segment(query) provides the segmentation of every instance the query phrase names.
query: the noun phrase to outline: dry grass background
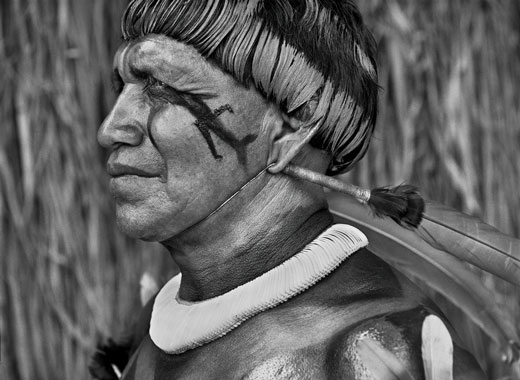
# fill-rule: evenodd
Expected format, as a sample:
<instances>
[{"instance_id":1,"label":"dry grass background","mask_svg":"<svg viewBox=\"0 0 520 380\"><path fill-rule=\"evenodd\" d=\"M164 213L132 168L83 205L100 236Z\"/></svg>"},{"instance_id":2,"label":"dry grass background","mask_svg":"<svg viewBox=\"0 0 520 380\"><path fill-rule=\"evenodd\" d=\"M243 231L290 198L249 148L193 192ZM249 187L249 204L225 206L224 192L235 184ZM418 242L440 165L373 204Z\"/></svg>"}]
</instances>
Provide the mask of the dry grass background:
<instances>
[{"instance_id":1,"label":"dry grass background","mask_svg":"<svg viewBox=\"0 0 520 380\"><path fill-rule=\"evenodd\" d=\"M47 0L12 0L0 3L0 71L2 75L0 159L0 263L1 347L0 378L12 380L88 379L86 364L96 339L103 334L121 330L133 314L128 312L137 301L139 276L145 269L165 277L168 258L157 245L136 242L122 236L116 229L104 171L104 154L95 141L96 130L115 98L109 85L111 58L119 42L119 18L126 0ZM380 44L381 111L376 135L366 159L346 178L366 186L411 182L419 185L427 197L440 200L482 217L505 232L520 236L520 152L520 2L516 0L364 0L359 3ZM486 276L482 279L498 293L520 317L518 292ZM498 365L492 349L482 354L494 378L509 376L507 369Z\"/></svg>"}]
</instances>

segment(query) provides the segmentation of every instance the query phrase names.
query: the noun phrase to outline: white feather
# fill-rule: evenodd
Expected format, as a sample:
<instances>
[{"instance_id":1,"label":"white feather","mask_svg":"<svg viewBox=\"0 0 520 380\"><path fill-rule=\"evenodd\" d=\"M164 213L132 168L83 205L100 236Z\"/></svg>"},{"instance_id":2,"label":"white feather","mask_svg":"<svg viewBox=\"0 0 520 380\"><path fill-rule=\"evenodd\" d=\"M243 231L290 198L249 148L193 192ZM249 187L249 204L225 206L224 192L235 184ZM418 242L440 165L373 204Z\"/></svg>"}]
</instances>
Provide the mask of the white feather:
<instances>
[{"instance_id":1,"label":"white feather","mask_svg":"<svg viewBox=\"0 0 520 380\"><path fill-rule=\"evenodd\" d=\"M426 376L426 380L453 380L453 345L450 334L442 321L436 315L429 315L424 320L422 328L422 348L423 362Z\"/></svg>"}]
</instances>

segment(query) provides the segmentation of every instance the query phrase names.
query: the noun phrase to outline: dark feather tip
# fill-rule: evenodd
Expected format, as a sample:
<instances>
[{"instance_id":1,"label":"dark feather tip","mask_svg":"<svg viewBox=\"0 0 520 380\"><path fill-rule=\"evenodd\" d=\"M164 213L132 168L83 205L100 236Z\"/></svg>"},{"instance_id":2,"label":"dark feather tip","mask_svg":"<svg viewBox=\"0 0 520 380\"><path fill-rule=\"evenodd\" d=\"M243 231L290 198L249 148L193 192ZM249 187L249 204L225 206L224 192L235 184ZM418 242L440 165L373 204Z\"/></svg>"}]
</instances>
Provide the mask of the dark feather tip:
<instances>
[{"instance_id":1,"label":"dark feather tip","mask_svg":"<svg viewBox=\"0 0 520 380\"><path fill-rule=\"evenodd\" d=\"M387 187L372 189L368 204L376 216L383 217L389 217L403 227L411 229L418 227L422 219L425 206L425 202L420 195L416 187L409 185L401 185L394 187Z\"/></svg>"},{"instance_id":2,"label":"dark feather tip","mask_svg":"<svg viewBox=\"0 0 520 380\"><path fill-rule=\"evenodd\" d=\"M119 343L112 340L113 339L108 339L108 341L102 343L98 343L95 353L91 359L89 366L89 371L93 379L98 380L116 380L119 378L114 369L114 366L122 371L126 365L129 359L131 344L130 340Z\"/></svg>"}]
</instances>

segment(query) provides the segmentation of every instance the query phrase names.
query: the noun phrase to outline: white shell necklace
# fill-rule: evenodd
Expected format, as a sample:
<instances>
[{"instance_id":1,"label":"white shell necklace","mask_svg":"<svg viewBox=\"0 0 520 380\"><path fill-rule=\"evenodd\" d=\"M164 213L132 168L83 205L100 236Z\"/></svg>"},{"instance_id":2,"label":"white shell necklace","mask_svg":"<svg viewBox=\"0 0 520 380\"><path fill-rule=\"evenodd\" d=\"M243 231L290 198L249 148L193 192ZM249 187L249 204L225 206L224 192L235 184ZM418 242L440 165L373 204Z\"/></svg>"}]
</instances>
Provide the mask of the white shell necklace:
<instances>
[{"instance_id":1,"label":"white shell necklace","mask_svg":"<svg viewBox=\"0 0 520 380\"><path fill-rule=\"evenodd\" d=\"M188 302L179 299L178 292L181 281L181 275L174 276L159 292L154 303L150 325L150 337L157 347L170 354L178 354L213 341L225 335L248 319L263 311L274 307L286 301L307 289L329 274L353 253L368 244L366 236L355 227L342 224L337 224L330 227L311 242L300 252L276 267L258 277L219 296L199 302Z\"/></svg>"}]
</instances>

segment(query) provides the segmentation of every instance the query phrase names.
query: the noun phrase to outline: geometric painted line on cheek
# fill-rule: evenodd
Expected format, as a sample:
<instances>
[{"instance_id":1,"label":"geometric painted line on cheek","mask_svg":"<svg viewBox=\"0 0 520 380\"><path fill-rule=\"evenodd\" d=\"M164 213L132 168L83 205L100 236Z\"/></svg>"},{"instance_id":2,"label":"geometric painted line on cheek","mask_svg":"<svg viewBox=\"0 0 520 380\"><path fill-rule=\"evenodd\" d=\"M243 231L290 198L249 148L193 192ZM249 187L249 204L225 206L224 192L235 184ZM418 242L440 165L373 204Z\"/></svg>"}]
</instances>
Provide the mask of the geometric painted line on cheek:
<instances>
[{"instance_id":1,"label":"geometric painted line on cheek","mask_svg":"<svg viewBox=\"0 0 520 380\"><path fill-rule=\"evenodd\" d=\"M234 113L231 105L227 104L223 105L212 111L204 101L201 96L181 92L168 88L163 88L158 90L151 87L146 89L146 92L153 100L150 113L148 120L148 131L150 132L151 125L156 114L161 111L163 106L167 103L179 105L185 108L196 118L195 125L205 140L214 158L219 160L223 157L218 153L210 132L211 131L225 143L237 151L238 162L243 165L247 164L246 146L256 140L257 134L249 134L243 138L239 139L226 129L218 118L224 112Z\"/></svg>"},{"instance_id":2,"label":"geometric painted line on cheek","mask_svg":"<svg viewBox=\"0 0 520 380\"><path fill-rule=\"evenodd\" d=\"M195 121L195 125L205 139L215 159L221 160L222 156L218 154L212 138L209 132L210 130L218 136L223 141L237 151L238 160L241 165L245 165L247 163L246 146L256 140L257 136L256 134L247 134L243 139L238 139L224 127L222 123L218 118L224 112L234 113L234 112L230 104L225 104L210 112Z\"/></svg>"}]
</instances>

